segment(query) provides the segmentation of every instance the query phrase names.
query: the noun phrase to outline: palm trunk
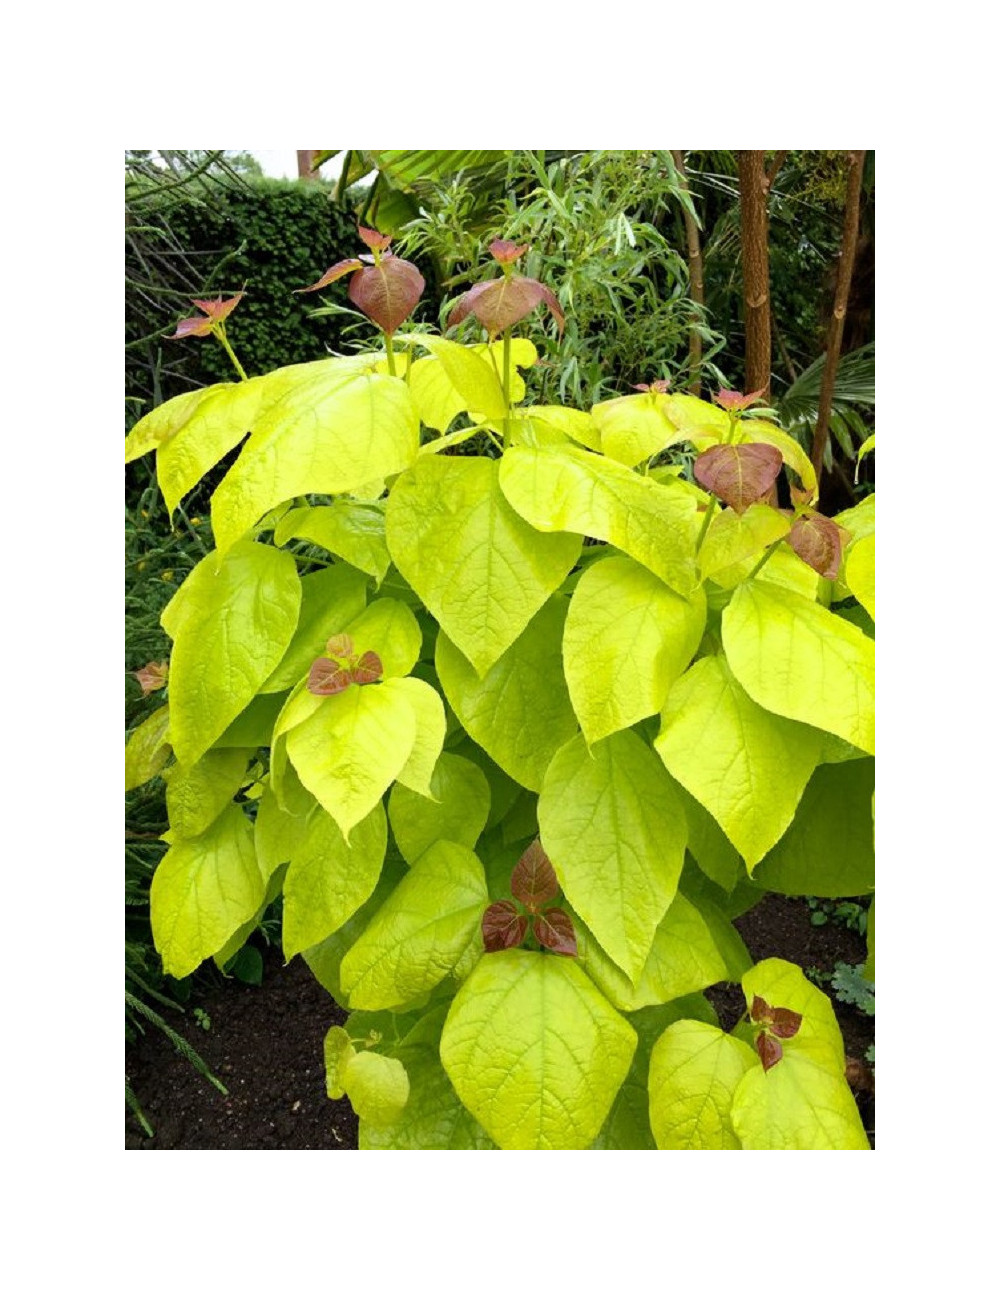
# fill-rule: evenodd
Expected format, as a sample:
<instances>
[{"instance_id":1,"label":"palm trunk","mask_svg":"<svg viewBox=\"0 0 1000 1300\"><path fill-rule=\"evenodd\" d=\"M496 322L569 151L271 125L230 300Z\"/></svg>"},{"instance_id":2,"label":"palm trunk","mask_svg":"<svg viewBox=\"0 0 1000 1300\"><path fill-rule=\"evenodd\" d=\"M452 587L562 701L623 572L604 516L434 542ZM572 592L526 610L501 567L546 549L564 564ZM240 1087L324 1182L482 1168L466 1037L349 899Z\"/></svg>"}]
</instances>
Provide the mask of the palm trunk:
<instances>
[{"instance_id":1,"label":"palm trunk","mask_svg":"<svg viewBox=\"0 0 1000 1300\"><path fill-rule=\"evenodd\" d=\"M811 452L811 460L819 481L828 438L835 378L840 357L845 318L858 240L861 186L864 166L865 151L850 151L849 156L849 171L841 251L837 277L834 305L828 331L825 363L821 385L818 415Z\"/></svg>"},{"instance_id":2,"label":"palm trunk","mask_svg":"<svg viewBox=\"0 0 1000 1300\"><path fill-rule=\"evenodd\" d=\"M765 401L770 401L771 361L771 345L769 289L768 224L767 208L769 184L764 167L764 151L737 151L740 189L741 244L746 343L745 392L761 391Z\"/></svg>"},{"instance_id":3,"label":"palm trunk","mask_svg":"<svg viewBox=\"0 0 1000 1300\"><path fill-rule=\"evenodd\" d=\"M691 212L685 206L684 218L688 252L688 261L691 299L700 309L699 315L703 314L705 300L703 267L698 224ZM689 377L688 391L698 398L701 394L701 380L702 338L699 332L692 328L689 335ZM683 151L671 151L671 155L685 191L691 196L683 161Z\"/></svg>"}]
</instances>

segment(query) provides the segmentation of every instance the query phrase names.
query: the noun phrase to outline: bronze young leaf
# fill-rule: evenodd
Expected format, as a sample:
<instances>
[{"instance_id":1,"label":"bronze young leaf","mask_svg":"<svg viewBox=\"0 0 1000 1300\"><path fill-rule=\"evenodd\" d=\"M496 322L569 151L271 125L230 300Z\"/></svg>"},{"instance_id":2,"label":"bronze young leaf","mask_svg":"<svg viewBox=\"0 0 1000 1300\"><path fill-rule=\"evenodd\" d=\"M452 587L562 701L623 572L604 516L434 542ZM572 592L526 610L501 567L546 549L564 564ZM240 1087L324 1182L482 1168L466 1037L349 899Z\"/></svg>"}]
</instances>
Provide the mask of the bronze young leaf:
<instances>
[{"instance_id":1,"label":"bronze young leaf","mask_svg":"<svg viewBox=\"0 0 1000 1300\"><path fill-rule=\"evenodd\" d=\"M482 918L482 933L486 952L495 952L519 946L525 937L527 926L527 918L518 911L512 902L504 900L490 904L485 911Z\"/></svg>"},{"instance_id":2,"label":"bronze young leaf","mask_svg":"<svg viewBox=\"0 0 1000 1300\"><path fill-rule=\"evenodd\" d=\"M336 695L347 689L352 682L351 671L333 660L325 657L319 657L311 664L307 685L309 692L315 695Z\"/></svg>"},{"instance_id":3,"label":"bronze young leaf","mask_svg":"<svg viewBox=\"0 0 1000 1300\"><path fill-rule=\"evenodd\" d=\"M541 303L549 307L561 332L564 324L564 316L558 300L550 289L533 279L511 275L479 283L461 297L449 316L447 323L448 330L472 313L486 329L490 337L496 336L522 319Z\"/></svg>"},{"instance_id":4,"label":"bronze young leaf","mask_svg":"<svg viewBox=\"0 0 1000 1300\"><path fill-rule=\"evenodd\" d=\"M795 521L786 540L800 558L822 576L836 581L842 560L843 530L832 520L816 512L808 512Z\"/></svg>"},{"instance_id":5,"label":"bronze young leaf","mask_svg":"<svg viewBox=\"0 0 1000 1300\"><path fill-rule=\"evenodd\" d=\"M764 390L760 389L748 394L744 394L738 391L721 389L715 396L715 403L729 412L740 412L746 409L763 396Z\"/></svg>"},{"instance_id":6,"label":"bronze young leaf","mask_svg":"<svg viewBox=\"0 0 1000 1300\"><path fill-rule=\"evenodd\" d=\"M361 685L373 683L381 678L383 671L383 666L379 656L374 651L367 651L359 657L358 663L352 663L350 674L353 681Z\"/></svg>"},{"instance_id":7,"label":"bronze young leaf","mask_svg":"<svg viewBox=\"0 0 1000 1300\"><path fill-rule=\"evenodd\" d=\"M349 299L389 337L394 333L411 312L422 294L425 284L424 278L416 266L387 252L391 238L369 228L358 226L359 237L372 252L359 257L338 261L313 284L296 292L314 292L353 272L348 291Z\"/></svg>"},{"instance_id":8,"label":"bronze young leaf","mask_svg":"<svg viewBox=\"0 0 1000 1300\"><path fill-rule=\"evenodd\" d=\"M537 838L525 851L514 868L511 879L511 893L532 913L537 913L543 905L556 897L559 891L559 887L555 872L549 859Z\"/></svg>"},{"instance_id":9,"label":"bronze young leaf","mask_svg":"<svg viewBox=\"0 0 1000 1300\"><path fill-rule=\"evenodd\" d=\"M775 481L783 463L781 452L776 447L762 443L745 443L737 445L721 444L710 448L695 460L693 468L694 476L700 485L713 493L740 514L767 495Z\"/></svg>"},{"instance_id":10,"label":"bronze young leaf","mask_svg":"<svg viewBox=\"0 0 1000 1300\"><path fill-rule=\"evenodd\" d=\"M354 654L354 645L352 637L346 633L334 635L329 639L326 646L327 652L331 657L339 659L347 659Z\"/></svg>"},{"instance_id":11,"label":"bronze young leaf","mask_svg":"<svg viewBox=\"0 0 1000 1300\"><path fill-rule=\"evenodd\" d=\"M392 335L409 315L419 300L425 285L423 277L414 264L386 253L376 265L363 268L352 277L348 290L349 299L388 335Z\"/></svg>"},{"instance_id":12,"label":"bronze young leaf","mask_svg":"<svg viewBox=\"0 0 1000 1300\"><path fill-rule=\"evenodd\" d=\"M783 1053L782 1044L763 1030L756 1038L755 1046L765 1072L769 1070L781 1060Z\"/></svg>"},{"instance_id":13,"label":"bronze young leaf","mask_svg":"<svg viewBox=\"0 0 1000 1300\"><path fill-rule=\"evenodd\" d=\"M561 955L577 956L577 944L572 920L566 912L559 908L551 908L535 917L533 926L535 937L541 945Z\"/></svg>"},{"instance_id":14,"label":"bronze young leaf","mask_svg":"<svg viewBox=\"0 0 1000 1300\"><path fill-rule=\"evenodd\" d=\"M214 300L191 299L204 315L188 318L179 322L173 335L168 336L173 339L188 337L203 337L211 334L216 327L221 324L236 307L244 295L242 292L227 300L220 297Z\"/></svg>"}]
</instances>

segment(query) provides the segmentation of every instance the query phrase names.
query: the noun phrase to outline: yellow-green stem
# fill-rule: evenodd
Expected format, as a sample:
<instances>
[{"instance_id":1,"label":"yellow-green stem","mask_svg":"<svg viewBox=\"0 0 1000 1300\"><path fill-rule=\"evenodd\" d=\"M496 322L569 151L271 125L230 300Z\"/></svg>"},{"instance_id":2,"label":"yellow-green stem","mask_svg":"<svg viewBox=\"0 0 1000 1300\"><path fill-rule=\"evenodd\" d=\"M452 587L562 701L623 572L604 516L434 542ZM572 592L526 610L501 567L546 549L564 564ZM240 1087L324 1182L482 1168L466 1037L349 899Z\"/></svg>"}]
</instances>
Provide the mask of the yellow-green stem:
<instances>
[{"instance_id":1,"label":"yellow-green stem","mask_svg":"<svg viewBox=\"0 0 1000 1300\"><path fill-rule=\"evenodd\" d=\"M700 550L702 545L717 504L716 498L712 498L705 513L702 525L696 543L696 555Z\"/></svg>"},{"instance_id":2,"label":"yellow-green stem","mask_svg":"<svg viewBox=\"0 0 1000 1300\"><path fill-rule=\"evenodd\" d=\"M245 381L248 377L243 367L237 357L228 340L224 325L220 324L212 328L215 336L221 343L238 374L241 380Z\"/></svg>"},{"instance_id":3,"label":"yellow-green stem","mask_svg":"<svg viewBox=\"0 0 1000 1300\"><path fill-rule=\"evenodd\" d=\"M503 392L506 409L504 419L504 446L509 445L510 431L510 415L511 403L510 392L511 334L509 326L504 332L503 339Z\"/></svg>"},{"instance_id":4,"label":"yellow-green stem","mask_svg":"<svg viewBox=\"0 0 1000 1300\"><path fill-rule=\"evenodd\" d=\"M383 337L385 341L389 374L395 377L397 373L393 348L392 339L389 334L383 332Z\"/></svg>"},{"instance_id":5,"label":"yellow-green stem","mask_svg":"<svg viewBox=\"0 0 1000 1300\"><path fill-rule=\"evenodd\" d=\"M778 541L774 542L766 549L764 554L747 576L745 581L749 581L757 575L777 548L782 539L778 539Z\"/></svg>"}]
</instances>

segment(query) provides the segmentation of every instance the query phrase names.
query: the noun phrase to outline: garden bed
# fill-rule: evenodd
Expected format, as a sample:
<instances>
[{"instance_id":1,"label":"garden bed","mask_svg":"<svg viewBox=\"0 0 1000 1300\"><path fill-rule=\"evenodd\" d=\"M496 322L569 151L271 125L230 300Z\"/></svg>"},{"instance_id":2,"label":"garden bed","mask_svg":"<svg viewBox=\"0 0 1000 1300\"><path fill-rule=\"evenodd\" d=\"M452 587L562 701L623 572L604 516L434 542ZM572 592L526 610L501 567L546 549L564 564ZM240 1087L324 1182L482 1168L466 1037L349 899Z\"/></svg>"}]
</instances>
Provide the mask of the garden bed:
<instances>
[{"instance_id":1,"label":"garden bed","mask_svg":"<svg viewBox=\"0 0 1000 1300\"><path fill-rule=\"evenodd\" d=\"M347 1017L299 959L284 967L278 949L266 952L263 985L257 989L231 980L198 993L198 1003L211 1023L204 1031L191 1020L179 1026L230 1092L224 1098L155 1030L126 1052L126 1068L135 1093L155 1133L148 1138L132 1115L126 1116L126 1149L357 1149L357 1119L346 1098L333 1103L326 1096L322 1051L326 1030ZM735 923L755 960L778 955L810 971L832 972L838 961L856 964L865 960L865 941L858 933L834 921L814 927L806 901L770 895ZM874 1018L834 999L848 1058L862 1063L854 1089L865 1128L874 1146L874 1085L863 1059L874 1038ZM708 991L724 1029L730 1029L746 1005L738 985L720 985Z\"/></svg>"}]
</instances>

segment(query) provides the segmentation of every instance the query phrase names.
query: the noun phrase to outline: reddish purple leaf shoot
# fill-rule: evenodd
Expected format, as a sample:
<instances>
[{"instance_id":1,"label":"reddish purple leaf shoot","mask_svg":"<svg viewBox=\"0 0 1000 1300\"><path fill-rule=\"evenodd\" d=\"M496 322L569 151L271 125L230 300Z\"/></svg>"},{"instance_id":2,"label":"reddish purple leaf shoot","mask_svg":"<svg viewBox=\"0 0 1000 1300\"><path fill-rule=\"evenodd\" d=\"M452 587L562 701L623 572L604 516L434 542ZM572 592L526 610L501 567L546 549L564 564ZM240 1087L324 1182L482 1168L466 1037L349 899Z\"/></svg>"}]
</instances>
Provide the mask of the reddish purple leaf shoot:
<instances>
[{"instance_id":1,"label":"reddish purple leaf shoot","mask_svg":"<svg viewBox=\"0 0 1000 1300\"><path fill-rule=\"evenodd\" d=\"M151 661L142 668L132 673L142 689L142 693L145 697L152 692L161 689L166 685L168 677L168 661L156 662Z\"/></svg>"},{"instance_id":2,"label":"reddish purple leaf shoot","mask_svg":"<svg viewBox=\"0 0 1000 1300\"><path fill-rule=\"evenodd\" d=\"M577 946L575 932L572 921L568 914L560 908L551 908L534 918L533 926L535 937L541 945L561 955L577 956Z\"/></svg>"},{"instance_id":3,"label":"reddish purple leaf shoot","mask_svg":"<svg viewBox=\"0 0 1000 1300\"><path fill-rule=\"evenodd\" d=\"M701 486L712 492L740 515L751 505L763 499L771 489L783 464L781 451L766 443L745 443L740 445L719 444L702 453L695 461L693 467L694 477Z\"/></svg>"},{"instance_id":4,"label":"reddish purple leaf shoot","mask_svg":"<svg viewBox=\"0 0 1000 1300\"><path fill-rule=\"evenodd\" d=\"M482 916L482 934L486 952L494 952L519 946L525 937L527 926L527 918L518 911L512 902L503 900L489 905Z\"/></svg>"},{"instance_id":5,"label":"reddish purple leaf shoot","mask_svg":"<svg viewBox=\"0 0 1000 1300\"><path fill-rule=\"evenodd\" d=\"M560 892L555 870L537 838L525 851L514 868L511 879L511 893L532 913L538 913L544 904L554 899Z\"/></svg>"},{"instance_id":6,"label":"reddish purple leaf shoot","mask_svg":"<svg viewBox=\"0 0 1000 1300\"><path fill-rule=\"evenodd\" d=\"M740 412L746 409L763 396L764 390L757 390L748 394L744 394L738 391L721 389L715 396L716 403L725 410L732 412Z\"/></svg>"}]
</instances>

